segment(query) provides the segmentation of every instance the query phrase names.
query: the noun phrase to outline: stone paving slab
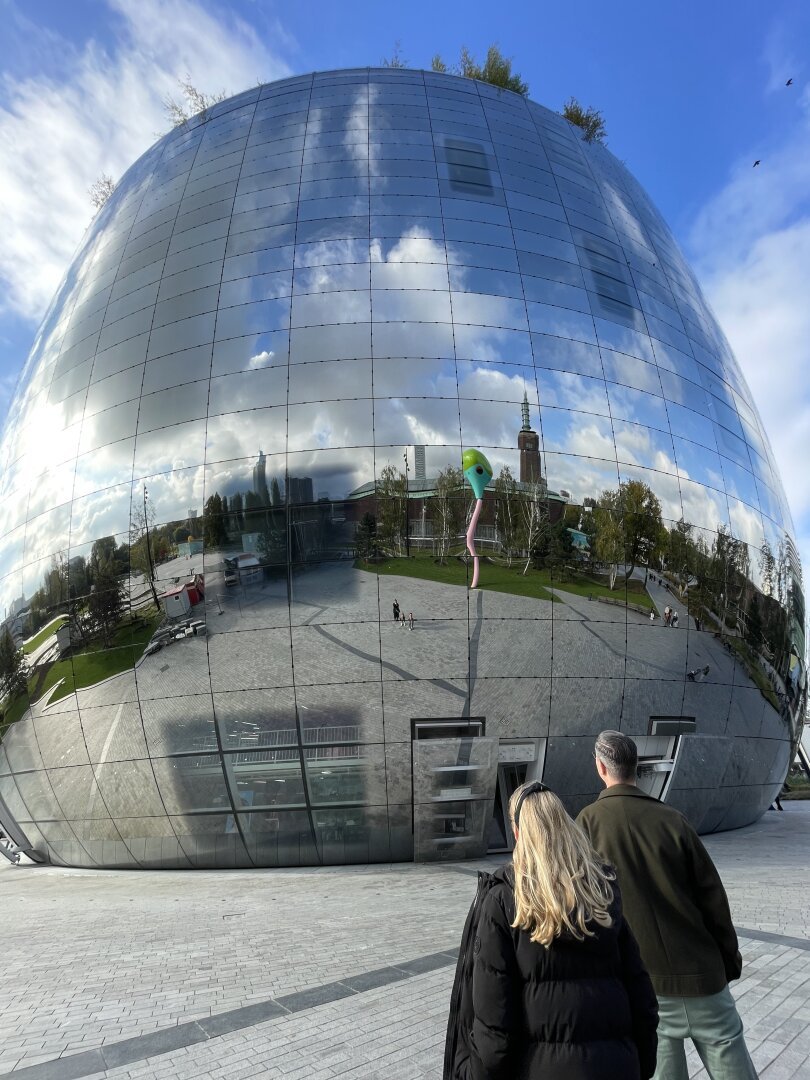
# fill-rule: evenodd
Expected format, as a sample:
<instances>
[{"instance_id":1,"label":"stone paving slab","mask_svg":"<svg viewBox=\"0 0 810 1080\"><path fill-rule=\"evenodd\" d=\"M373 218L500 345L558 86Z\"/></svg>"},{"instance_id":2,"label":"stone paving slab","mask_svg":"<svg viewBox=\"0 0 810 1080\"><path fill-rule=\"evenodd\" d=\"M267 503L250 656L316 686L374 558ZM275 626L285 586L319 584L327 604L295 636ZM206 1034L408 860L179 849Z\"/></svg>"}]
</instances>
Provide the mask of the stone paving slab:
<instances>
[{"instance_id":1,"label":"stone paving slab","mask_svg":"<svg viewBox=\"0 0 810 1080\"><path fill-rule=\"evenodd\" d=\"M0 1071L32 1078L88 1076L201 1078L255 1076L439 1078L454 951L475 885L476 864L428 866L401 865L278 871L182 872L75 871L41 867L0 868L0 902L6 915L0 991L4 1003ZM736 923L753 934L741 937L746 964L743 979L734 986L757 1065L768 1080L810 1077L810 912L806 900L810 876L810 804L792 803L745 830L704 838L727 885ZM128 1057L113 1057L129 1039ZM692 1075L705 1076L694 1057ZM274 1015L274 1001L286 1011Z\"/></svg>"}]
</instances>

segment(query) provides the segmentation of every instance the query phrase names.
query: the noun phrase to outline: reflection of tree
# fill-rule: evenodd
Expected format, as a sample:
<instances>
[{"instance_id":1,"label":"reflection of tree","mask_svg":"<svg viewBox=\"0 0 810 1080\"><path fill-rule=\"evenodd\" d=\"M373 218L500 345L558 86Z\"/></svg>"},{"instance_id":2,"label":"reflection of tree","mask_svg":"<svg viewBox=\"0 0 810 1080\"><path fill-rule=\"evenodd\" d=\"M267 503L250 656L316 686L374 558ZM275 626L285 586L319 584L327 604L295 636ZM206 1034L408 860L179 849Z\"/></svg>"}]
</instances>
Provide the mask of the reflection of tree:
<instances>
[{"instance_id":1,"label":"reflection of tree","mask_svg":"<svg viewBox=\"0 0 810 1080\"><path fill-rule=\"evenodd\" d=\"M126 545L117 545L114 535L96 539L92 546L87 571L90 581L94 580L99 569L106 564L110 564L118 576L127 573L129 562L129 554ZM73 582L73 572L71 568L71 585ZM71 558L71 567L75 561Z\"/></svg>"},{"instance_id":2,"label":"reflection of tree","mask_svg":"<svg viewBox=\"0 0 810 1080\"><path fill-rule=\"evenodd\" d=\"M794 627L804 627L805 611L803 594L800 584L794 580L791 559L791 547L786 536L782 536L779 542L774 562L774 580L776 599L779 606L779 618L774 618L772 631L774 651L787 672L790 661L790 654Z\"/></svg>"},{"instance_id":3,"label":"reflection of tree","mask_svg":"<svg viewBox=\"0 0 810 1080\"><path fill-rule=\"evenodd\" d=\"M759 550L758 561L761 575L762 591L765 596L771 596L774 594L776 582L776 560L767 537L763 537Z\"/></svg>"},{"instance_id":4,"label":"reflection of tree","mask_svg":"<svg viewBox=\"0 0 810 1080\"><path fill-rule=\"evenodd\" d=\"M113 562L107 559L95 572L92 590L87 598L86 607L94 632L102 638L105 647L110 647L113 634L124 613L124 603L118 578Z\"/></svg>"},{"instance_id":5,"label":"reflection of tree","mask_svg":"<svg viewBox=\"0 0 810 1080\"><path fill-rule=\"evenodd\" d=\"M514 553L517 546L520 529L518 485L508 466L503 466L494 483L495 513L496 528L502 551L506 557L507 565L511 567Z\"/></svg>"},{"instance_id":6,"label":"reflection of tree","mask_svg":"<svg viewBox=\"0 0 810 1080\"><path fill-rule=\"evenodd\" d=\"M407 482L405 474L396 470L392 465L386 465L380 472L376 486L377 510L377 531L378 541L383 550L399 555L403 555L406 523L405 517L407 506Z\"/></svg>"},{"instance_id":7,"label":"reflection of tree","mask_svg":"<svg viewBox=\"0 0 810 1080\"><path fill-rule=\"evenodd\" d=\"M284 510L270 510L265 512L262 526L259 531L258 544L259 553L266 563L276 565L285 563L287 558L286 525Z\"/></svg>"},{"instance_id":8,"label":"reflection of tree","mask_svg":"<svg viewBox=\"0 0 810 1080\"><path fill-rule=\"evenodd\" d=\"M143 504L135 498L132 507L129 535L130 545L130 564L132 569L142 574L150 586L155 606L160 607L155 584L155 562L156 554L154 546L155 537L153 531L156 517L154 505L144 499Z\"/></svg>"},{"instance_id":9,"label":"reflection of tree","mask_svg":"<svg viewBox=\"0 0 810 1080\"><path fill-rule=\"evenodd\" d=\"M774 551L767 538L762 537L757 558L760 574L760 589L752 580L749 549L745 541L733 537L727 525L720 524L710 546L703 534L693 535L693 528L681 519L669 531L666 553L668 571L690 582L690 597L699 612L701 604L716 619L722 633L736 625L750 649L751 664L761 655L767 657L783 678L787 677L795 628L804 626L804 600L800 585L795 581L790 541L784 536Z\"/></svg>"},{"instance_id":10,"label":"reflection of tree","mask_svg":"<svg viewBox=\"0 0 810 1080\"><path fill-rule=\"evenodd\" d=\"M434 535L438 542L440 560L443 562L447 555L452 540L464 530L466 507L463 471L459 468L449 466L438 474L435 483L434 494L430 504Z\"/></svg>"},{"instance_id":11,"label":"reflection of tree","mask_svg":"<svg viewBox=\"0 0 810 1080\"><path fill-rule=\"evenodd\" d=\"M246 491L244 497L244 508L243 519L245 532L262 532L266 519L266 507L259 495L252 491Z\"/></svg>"},{"instance_id":12,"label":"reflection of tree","mask_svg":"<svg viewBox=\"0 0 810 1080\"><path fill-rule=\"evenodd\" d=\"M727 627L732 603L737 609L750 571L748 548L745 541L735 539L726 525L721 523L718 527L713 546L710 570L709 584L721 618L721 628Z\"/></svg>"},{"instance_id":13,"label":"reflection of tree","mask_svg":"<svg viewBox=\"0 0 810 1080\"><path fill-rule=\"evenodd\" d=\"M761 649L763 642L763 621L761 607L758 594L755 591L752 595L748 608L746 622L746 637L750 645L757 651Z\"/></svg>"},{"instance_id":14,"label":"reflection of tree","mask_svg":"<svg viewBox=\"0 0 810 1080\"><path fill-rule=\"evenodd\" d=\"M543 541L544 535L548 527L549 513L545 482L539 479L532 482L523 484L520 501L521 544L527 553L526 563L523 570L523 576L527 573L533 558L533 554Z\"/></svg>"},{"instance_id":15,"label":"reflection of tree","mask_svg":"<svg viewBox=\"0 0 810 1080\"><path fill-rule=\"evenodd\" d=\"M597 560L607 566L609 570L609 587L611 591L615 586L619 565L624 557L624 536L620 520L616 511L606 506L598 505L594 510L592 514L595 531L593 539L593 549Z\"/></svg>"},{"instance_id":16,"label":"reflection of tree","mask_svg":"<svg viewBox=\"0 0 810 1080\"><path fill-rule=\"evenodd\" d=\"M26 691L27 685L27 664L22 650L16 647L8 627L5 626L0 637L0 697L8 696L9 700Z\"/></svg>"},{"instance_id":17,"label":"reflection of tree","mask_svg":"<svg viewBox=\"0 0 810 1080\"><path fill-rule=\"evenodd\" d=\"M214 493L206 501L203 514L203 523L204 543L207 550L213 550L221 548L228 541L225 526L225 520L223 512L223 501L218 493Z\"/></svg>"},{"instance_id":18,"label":"reflection of tree","mask_svg":"<svg viewBox=\"0 0 810 1080\"><path fill-rule=\"evenodd\" d=\"M574 547L571 534L563 519L547 530L542 559L543 565L551 571L552 578L561 581L567 580L567 569L574 556Z\"/></svg>"},{"instance_id":19,"label":"reflection of tree","mask_svg":"<svg viewBox=\"0 0 810 1080\"><path fill-rule=\"evenodd\" d=\"M376 519L373 514L366 512L356 526L354 539L356 554L359 559L369 561L374 555L376 548L376 540L377 526Z\"/></svg>"},{"instance_id":20,"label":"reflection of tree","mask_svg":"<svg viewBox=\"0 0 810 1080\"><path fill-rule=\"evenodd\" d=\"M30 610L29 627L30 632L34 633L58 612L64 610L70 595L68 562L63 552L52 555L51 564L44 577L42 584L32 595L29 605Z\"/></svg>"},{"instance_id":21,"label":"reflection of tree","mask_svg":"<svg viewBox=\"0 0 810 1080\"><path fill-rule=\"evenodd\" d=\"M629 566L626 575L627 580L631 577L636 565L648 566L659 544L663 527L660 502L650 487L637 479L620 483L618 490L605 490L600 497L597 509L597 550L602 548L606 554L597 556L617 571L621 560ZM617 557L615 527L617 523L621 531L623 554ZM604 538L604 542L600 543L599 528L600 523L609 532ZM600 511L611 511L610 517ZM612 583L617 575L612 572Z\"/></svg>"},{"instance_id":22,"label":"reflection of tree","mask_svg":"<svg viewBox=\"0 0 810 1080\"><path fill-rule=\"evenodd\" d=\"M242 493L238 492L231 497L230 504L230 514L233 532L241 532L244 530L243 507Z\"/></svg>"},{"instance_id":23,"label":"reflection of tree","mask_svg":"<svg viewBox=\"0 0 810 1080\"><path fill-rule=\"evenodd\" d=\"M676 574L682 583L688 580L689 573L692 568L692 535L693 527L681 518L669 532L666 553L667 563L669 570Z\"/></svg>"}]
</instances>

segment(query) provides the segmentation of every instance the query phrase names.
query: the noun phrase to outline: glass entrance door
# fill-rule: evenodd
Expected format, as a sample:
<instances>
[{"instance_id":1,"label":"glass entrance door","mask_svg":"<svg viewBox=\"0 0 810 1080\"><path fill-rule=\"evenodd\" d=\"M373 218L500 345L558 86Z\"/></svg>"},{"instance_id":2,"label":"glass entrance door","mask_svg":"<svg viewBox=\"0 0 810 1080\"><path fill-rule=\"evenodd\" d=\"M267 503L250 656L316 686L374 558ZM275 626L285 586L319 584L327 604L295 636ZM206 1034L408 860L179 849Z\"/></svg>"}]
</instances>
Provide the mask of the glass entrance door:
<instances>
[{"instance_id":1,"label":"glass entrance door","mask_svg":"<svg viewBox=\"0 0 810 1080\"><path fill-rule=\"evenodd\" d=\"M514 846L514 840L509 819L508 806L512 793L527 780L528 763L499 764L493 812L488 839L488 853L511 852Z\"/></svg>"}]
</instances>

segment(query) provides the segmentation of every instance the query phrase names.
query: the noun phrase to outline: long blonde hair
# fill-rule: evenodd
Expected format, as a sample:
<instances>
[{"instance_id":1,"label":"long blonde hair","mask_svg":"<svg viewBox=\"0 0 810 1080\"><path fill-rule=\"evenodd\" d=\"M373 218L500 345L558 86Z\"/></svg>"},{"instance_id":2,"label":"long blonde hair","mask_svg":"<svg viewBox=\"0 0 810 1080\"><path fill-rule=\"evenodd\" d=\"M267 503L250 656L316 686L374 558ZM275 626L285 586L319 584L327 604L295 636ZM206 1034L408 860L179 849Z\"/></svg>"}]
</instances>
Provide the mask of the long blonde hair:
<instances>
[{"instance_id":1,"label":"long blonde hair","mask_svg":"<svg viewBox=\"0 0 810 1080\"><path fill-rule=\"evenodd\" d=\"M547 946L565 930L581 941L595 932L586 925L592 923L607 927L613 922L608 910L613 899L612 876L603 866L585 834L569 816L560 800L553 792L536 790L527 795L520 806L518 830L513 856L516 914L512 927L529 931L532 941ZM509 807L510 819L515 825L515 809L525 788L530 785L524 784L513 793Z\"/></svg>"}]
</instances>

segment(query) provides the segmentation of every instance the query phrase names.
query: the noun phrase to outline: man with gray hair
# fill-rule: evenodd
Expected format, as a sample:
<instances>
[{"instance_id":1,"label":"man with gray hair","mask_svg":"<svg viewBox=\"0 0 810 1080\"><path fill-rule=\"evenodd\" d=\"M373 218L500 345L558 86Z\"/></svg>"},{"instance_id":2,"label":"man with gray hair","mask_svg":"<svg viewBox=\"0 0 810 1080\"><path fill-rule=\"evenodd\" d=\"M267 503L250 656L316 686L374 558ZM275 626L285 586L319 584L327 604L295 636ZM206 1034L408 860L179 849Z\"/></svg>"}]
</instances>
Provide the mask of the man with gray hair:
<instances>
[{"instance_id":1,"label":"man with gray hair","mask_svg":"<svg viewBox=\"0 0 810 1080\"><path fill-rule=\"evenodd\" d=\"M618 731L606 730L597 737L594 750L595 767L605 787L595 802L581 811L577 819L598 852L614 866L621 891L625 916L637 939L643 962L651 977L659 1001L658 1058L654 1080L688 1080L684 1039L691 1038L711 1080L756 1080L757 1075L744 1042L743 1027L727 983L741 976L742 962L725 891L716 868L694 830L679 812L637 788L637 747L633 740Z\"/></svg>"}]
</instances>

